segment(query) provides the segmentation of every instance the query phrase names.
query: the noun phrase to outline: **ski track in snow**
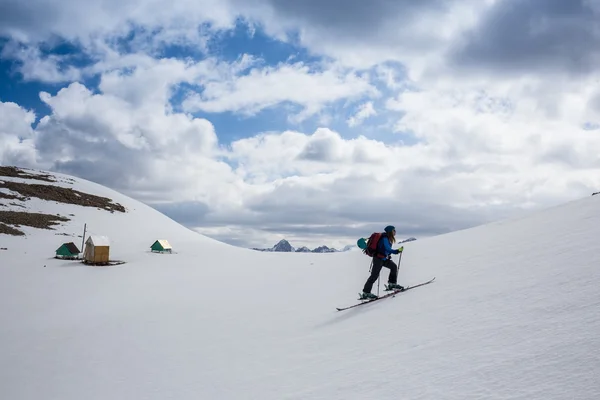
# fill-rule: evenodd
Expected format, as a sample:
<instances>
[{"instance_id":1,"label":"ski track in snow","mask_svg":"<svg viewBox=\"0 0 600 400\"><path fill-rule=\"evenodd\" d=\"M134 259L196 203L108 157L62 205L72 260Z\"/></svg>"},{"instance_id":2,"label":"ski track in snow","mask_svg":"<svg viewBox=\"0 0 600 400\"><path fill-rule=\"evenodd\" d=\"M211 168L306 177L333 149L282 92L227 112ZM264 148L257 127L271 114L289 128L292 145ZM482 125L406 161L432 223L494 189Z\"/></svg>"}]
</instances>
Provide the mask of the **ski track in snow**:
<instances>
[{"instance_id":1,"label":"ski track in snow","mask_svg":"<svg viewBox=\"0 0 600 400\"><path fill-rule=\"evenodd\" d=\"M9 400L36 399L150 399L316 399L498 399L591 400L600 398L600 250L600 195L518 218L404 244L398 283L411 285L436 277L433 283L380 301L337 313L335 307L353 305L368 275L369 259L359 252L325 254L265 253L233 247L196 234L146 206L94 183L76 179L74 189L111 198L128 208L126 215L33 199L27 202L29 211L76 216L53 232L22 227L28 237L0 236L0 272L0 346L1 353L0 398ZM90 233L109 236L111 243L111 258L127 261L122 266L96 267L51 258L61 243L72 240L81 247L81 237L59 236L55 233L81 234L86 222ZM167 255L151 254L148 247L157 239L168 239L176 254ZM389 272L382 270L380 294Z\"/></svg>"}]
</instances>

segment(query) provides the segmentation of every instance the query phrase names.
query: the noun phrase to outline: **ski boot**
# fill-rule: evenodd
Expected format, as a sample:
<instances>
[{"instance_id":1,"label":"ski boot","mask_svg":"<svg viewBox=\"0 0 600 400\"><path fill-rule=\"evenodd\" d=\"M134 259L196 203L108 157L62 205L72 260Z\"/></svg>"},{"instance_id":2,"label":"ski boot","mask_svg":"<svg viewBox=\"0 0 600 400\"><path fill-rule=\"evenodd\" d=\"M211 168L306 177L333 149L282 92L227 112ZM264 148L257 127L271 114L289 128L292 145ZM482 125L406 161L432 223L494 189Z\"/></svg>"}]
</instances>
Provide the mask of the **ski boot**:
<instances>
[{"instance_id":1,"label":"ski boot","mask_svg":"<svg viewBox=\"0 0 600 400\"><path fill-rule=\"evenodd\" d=\"M405 289L403 286L399 285L396 283L388 283L385 288L386 291L398 290L399 291L404 291Z\"/></svg>"},{"instance_id":2,"label":"ski boot","mask_svg":"<svg viewBox=\"0 0 600 400\"><path fill-rule=\"evenodd\" d=\"M359 294L359 300L367 300L376 299L377 297L377 296L371 293L365 292L363 292Z\"/></svg>"}]
</instances>

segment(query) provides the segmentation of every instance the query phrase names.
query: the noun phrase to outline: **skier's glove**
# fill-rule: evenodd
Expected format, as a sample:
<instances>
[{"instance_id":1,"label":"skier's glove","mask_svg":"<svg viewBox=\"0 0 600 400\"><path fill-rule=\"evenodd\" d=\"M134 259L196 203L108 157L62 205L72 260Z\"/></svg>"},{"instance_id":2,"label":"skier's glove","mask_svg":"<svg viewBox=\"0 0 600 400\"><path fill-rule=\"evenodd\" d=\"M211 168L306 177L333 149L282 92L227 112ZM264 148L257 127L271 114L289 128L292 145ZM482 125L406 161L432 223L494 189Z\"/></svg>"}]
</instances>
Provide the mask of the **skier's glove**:
<instances>
[{"instance_id":1,"label":"skier's glove","mask_svg":"<svg viewBox=\"0 0 600 400\"><path fill-rule=\"evenodd\" d=\"M402 253L403 251L403 246L397 249L398 253Z\"/></svg>"}]
</instances>

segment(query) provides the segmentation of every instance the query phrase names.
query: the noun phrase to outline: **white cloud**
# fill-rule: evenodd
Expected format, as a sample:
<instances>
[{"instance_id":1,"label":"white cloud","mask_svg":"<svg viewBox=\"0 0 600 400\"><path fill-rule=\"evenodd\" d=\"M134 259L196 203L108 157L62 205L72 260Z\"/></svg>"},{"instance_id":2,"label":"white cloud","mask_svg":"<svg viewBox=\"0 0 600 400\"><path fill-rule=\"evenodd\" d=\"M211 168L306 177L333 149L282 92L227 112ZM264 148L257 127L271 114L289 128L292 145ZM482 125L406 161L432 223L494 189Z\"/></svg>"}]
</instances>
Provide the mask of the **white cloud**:
<instances>
[{"instance_id":1,"label":"white cloud","mask_svg":"<svg viewBox=\"0 0 600 400\"><path fill-rule=\"evenodd\" d=\"M351 71L341 70L334 66L328 66L322 71L311 71L311 67L300 62L291 65L283 64L273 67L253 68L246 75L232 76L228 79L208 82L204 84L204 91L190 96L182 104L187 111L223 112L228 111L241 112L248 115L253 115L266 108L272 107L278 104L289 102L303 107L302 111L296 115L294 121L298 122L317 113L326 105L342 99L357 99L363 96L379 96L377 89L371 85L367 77L363 77Z\"/></svg>"},{"instance_id":2,"label":"white cloud","mask_svg":"<svg viewBox=\"0 0 600 400\"><path fill-rule=\"evenodd\" d=\"M422 75L423 71L443 60L443 53L451 41L455 40L465 31L475 26L483 14L490 6L490 2L469 0L453 1L428 0L419 2L378 0L368 3L357 1L346 2L341 6L340 3L308 0L302 2L288 1L254 0L243 4L251 4L253 8L243 10L254 19L260 21L272 36L281 37L282 32L298 32L300 43L314 53L330 57L343 65L363 69L370 68L389 61L396 61L410 66L408 71L413 79ZM340 13L340 6L345 12Z\"/></svg>"},{"instance_id":3,"label":"white cloud","mask_svg":"<svg viewBox=\"0 0 600 400\"><path fill-rule=\"evenodd\" d=\"M22 63L18 70L26 81L34 80L46 83L62 83L80 79L81 75L80 70L70 65L70 57L66 55L54 55L56 54L43 55L38 48L29 46L20 46L13 42L8 42L2 49L0 56L5 59L12 59Z\"/></svg>"},{"instance_id":4,"label":"white cloud","mask_svg":"<svg viewBox=\"0 0 600 400\"><path fill-rule=\"evenodd\" d=\"M70 0L32 0L25 3L8 0L0 18L0 34L6 34L25 42L44 41L55 34L70 40L87 43L100 36L109 37L125 36L134 27L143 28L149 31L163 31L165 39L194 37L193 31L197 31L199 24L210 24L216 29L231 27L235 14L226 0L200 0L192 2L178 0L171 2L156 0L130 0L126 1L102 0L91 2L82 2Z\"/></svg>"},{"instance_id":5,"label":"white cloud","mask_svg":"<svg viewBox=\"0 0 600 400\"><path fill-rule=\"evenodd\" d=\"M373 102L369 101L359 106L358 110L354 116L350 117L347 121L348 126L353 127L357 126L363 123L364 120L372 116L377 115L377 113L373 106Z\"/></svg>"},{"instance_id":6,"label":"white cloud","mask_svg":"<svg viewBox=\"0 0 600 400\"><path fill-rule=\"evenodd\" d=\"M212 124L208 121L177 113L166 113L164 109L136 104L110 94L93 94L82 85L75 83L53 95L43 94L42 98L52 109L52 114L43 118L36 128L36 145L41 166L60 169L66 172L92 177L98 181L152 199L159 198L163 190L189 191L195 193L202 192L209 196L218 196L218 189L209 195L207 188L217 179L234 179L229 167L215 159L219 152L216 135ZM207 174L199 181L195 180L198 173ZM116 172L118 180L113 180Z\"/></svg>"},{"instance_id":7,"label":"white cloud","mask_svg":"<svg viewBox=\"0 0 600 400\"><path fill-rule=\"evenodd\" d=\"M410 131L435 151L426 158L438 173L433 187L444 190L446 202L463 206L484 206L499 202L514 205L546 205L585 195L594 187L600 185L597 175L600 165L600 158L594 149L600 148L600 137L583 129L584 121L597 120L597 113L590 112L589 103L594 92L580 88L572 88L573 94L547 103L544 98L530 95L534 81L489 86L487 94L476 87L436 86L419 91L402 92L395 101L388 101L388 107L403 114L397 126L398 131Z\"/></svg>"},{"instance_id":8,"label":"white cloud","mask_svg":"<svg viewBox=\"0 0 600 400\"><path fill-rule=\"evenodd\" d=\"M30 125L35 121L35 114L22 108L13 102L0 102L0 165L19 165L25 167L30 167L36 164L36 156L34 140L34 133Z\"/></svg>"},{"instance_id":9,"label":"white cloud","mask_svg":"<svg viewBox=\"0 0 600 400\"><path fill-rule=\"evenodd\" d=\"M261 183L282 181L289 177L296 179L306 178L310 180L329 175L336 176L354 171L374 171L380 168L386 168L388 159L394 154L394 149L383 144L363 137L345 141L338 133L325 128L320 128L310 135L294 131L287 131L280 133L263 134L248 138L238 140L232 143L230 158L242 166L236 171L251 182Z\"/></svg>"}]
</instances>

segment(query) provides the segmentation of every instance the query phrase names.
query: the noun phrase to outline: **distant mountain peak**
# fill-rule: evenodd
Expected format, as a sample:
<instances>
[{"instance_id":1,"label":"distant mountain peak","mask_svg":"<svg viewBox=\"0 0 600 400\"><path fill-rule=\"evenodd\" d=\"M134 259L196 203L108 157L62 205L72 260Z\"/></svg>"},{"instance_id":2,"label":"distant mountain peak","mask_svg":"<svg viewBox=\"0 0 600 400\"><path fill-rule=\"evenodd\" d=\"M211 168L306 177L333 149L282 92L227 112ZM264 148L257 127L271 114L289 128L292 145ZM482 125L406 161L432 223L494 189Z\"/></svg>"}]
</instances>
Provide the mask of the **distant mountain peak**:
<instances>
[{"instance_id":1,"label":"distant mountain peak","mask_svg":"<svg viewBox=\"0 0 600 400\"><path fill-rule=\"evenodd\" d=\"M326 253L335 252L338 250L331 248L330 248L327 246L320 246L316 248L311 252L318 253Z\"/></svg>"},{"instance_id":2,"label":"distant mountain peak","mask_svg":"<svg viewBox=\"0 0 600 400\"><path fill-rule=\"evenodd\" d=\"M261 251L266 252L286 252L319 253L326 253L339 252L340 250L323 245L316 248L312 250L305 246L300 247L296 250L286 239L282 239L276 244L271 248L253 248L253 250ZM342 251L347 251L353 248L355 245L346 245Z\"/></svg>"},{"instance_id":3,"label":"distant mountain peak","mask_svg":"<svg viewBox=\"0 0 600 400\"><path fill-rule=\"evenodd\" d=\"M288 241L284 239L282 239L273 247L273 251L278 252L292 252L295 250L294 249Z\"/></svg>"}]
</instances>

